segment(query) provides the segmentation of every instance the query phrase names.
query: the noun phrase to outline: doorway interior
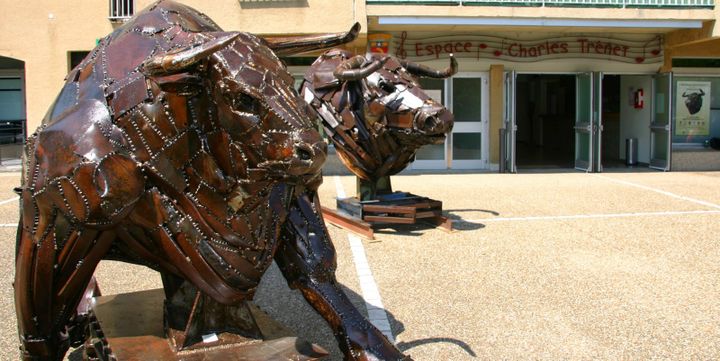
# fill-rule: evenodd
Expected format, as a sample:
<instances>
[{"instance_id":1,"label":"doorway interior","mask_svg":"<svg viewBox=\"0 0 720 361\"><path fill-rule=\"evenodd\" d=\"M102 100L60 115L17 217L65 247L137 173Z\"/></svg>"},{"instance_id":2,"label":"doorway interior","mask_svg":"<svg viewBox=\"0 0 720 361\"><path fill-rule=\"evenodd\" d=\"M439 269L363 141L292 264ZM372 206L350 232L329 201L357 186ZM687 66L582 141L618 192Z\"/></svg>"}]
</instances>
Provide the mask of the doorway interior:
<instances>
[{"instance_id":1,"label":"doorway interior","mask_svg":"<svg viewBox=\"0 0 720 361\"><path fill-rule=\"evenodd\" d=\"M602 164L602 168L614 168L625 167L625 157L620 155L621 145L621 118L620 114L621 96L620 75L616 75L604 74L602 82L602 95L601 99L602 105L602 140L601 144Z\"/></svg>"},{"instance_id":2,"label":"doorway interior","mask_svg":"<svg viewBox=\"0 0 720 361\"><path fill-rule=\"evenodd\" d=\"M644 168L649 165L651 156L651 125L653 117L653 76L641 74L603 74L602 78L600 130L599 140L601 156L599 157L600 169L639 168ZM628 139L632 139L635 144L631 152L634 159L628 161Z\"/></svg>"},{"instance_id":3,"label":"doorway interior","mask_svg":"<svg viewBox=\"0 0 720 361\"><path fill-rule=\"evenodd\" d=\"M632 139L636 144L634 167L646 167L650 163L651 135L651 123L653 116L653 75L635 74L619 74L583 73L579 74L517 74L515 80L515 165L520 169L577 169L586 168L590 171L602 171L609 168L627 168L627 139ZM647 94L644 101L638 102L638 94ZM585 162L578 168L578 159Z\"/></svg>"},{"instance_id":4,"label":"doorway interior","mask_svg":"<svg viewBox=\"0 0 720 361\"><path fill-rule=\"evenodd\" d=\"M516 80L516 164L518 168L574 168L575 140L574 129L576 114L576 76L572 74L518 74Z\"/></svg>"}]
</instances>

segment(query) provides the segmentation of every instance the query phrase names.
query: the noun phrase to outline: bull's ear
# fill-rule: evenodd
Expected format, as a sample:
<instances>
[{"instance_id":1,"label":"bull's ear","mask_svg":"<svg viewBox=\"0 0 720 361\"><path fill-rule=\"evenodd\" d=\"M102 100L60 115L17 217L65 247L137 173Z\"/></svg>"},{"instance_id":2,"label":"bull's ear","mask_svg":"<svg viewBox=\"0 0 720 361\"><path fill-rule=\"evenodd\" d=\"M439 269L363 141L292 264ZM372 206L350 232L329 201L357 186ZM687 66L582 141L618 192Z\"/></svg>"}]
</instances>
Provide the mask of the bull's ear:
<instances>
[{"instance_id":1,"label":"bull's ear","mask_svg":"<svg viewBox=\"0 0 720 361\"><path fill-rule=\"evenodd\" d=\"M279 56L287 56L314 50L329 48L351 42L356 39L360 30L360 24L356 22L348 32L317 35L296 36L288 37L281 37L263 38L271 49Z\"/></svg>"},{"instance_id":2,"label":"bull's ear","mask_svg":"<svg viewBox=\"0 0 720 361\"><path fill-rule=\"evenodd\" d=\"M233 41L240 34L236 33L229 34L220 36L214 39L198 45L193 45L188 47L157 55L142 63L141 70L147 77L160 77L179 73L183 72L197 64L200 61L208 57L213 53L225 47Z\"/></svg>"}]
</instances>

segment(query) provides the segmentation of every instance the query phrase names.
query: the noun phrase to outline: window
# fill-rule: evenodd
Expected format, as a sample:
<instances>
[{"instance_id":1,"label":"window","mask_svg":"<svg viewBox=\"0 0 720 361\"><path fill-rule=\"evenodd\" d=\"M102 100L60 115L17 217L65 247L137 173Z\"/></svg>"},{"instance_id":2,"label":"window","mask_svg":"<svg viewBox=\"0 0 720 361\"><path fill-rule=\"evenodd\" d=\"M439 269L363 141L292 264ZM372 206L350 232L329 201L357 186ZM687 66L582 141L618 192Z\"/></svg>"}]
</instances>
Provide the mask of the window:
<instances>
[{"instance_id":1,"label":"window","mask_svg":"<svg viewBox=\"0 0 720 361\"><path fill-rule=\"evenodd\" d=\"M0 77L0 144L15 143L24 139L25 113L25 108L23 92L23 79L19 77Z\"/></svg>"},{"instance_id":2,"label":"window","mask_svg":"<svg viewBox=\"0 0 720 361\"><path fill-rule=\"evenodd\" d=\"M82 62L82 61L89 53L89 51L71 51L69 52L68 53L68 66L69 64L68 71L69 71L73 69Z\"/></svg>"},{"instance_id":3,"label":"window","mask_svg":"<svg viewBox=\"0 0 720 361\"><path fill-rule=\"evenodd\" d=\"M110 0L109 13L109 20L122 20L127 19L133 16L134 12L134 0Z\"/></svg>"}]
</instances>

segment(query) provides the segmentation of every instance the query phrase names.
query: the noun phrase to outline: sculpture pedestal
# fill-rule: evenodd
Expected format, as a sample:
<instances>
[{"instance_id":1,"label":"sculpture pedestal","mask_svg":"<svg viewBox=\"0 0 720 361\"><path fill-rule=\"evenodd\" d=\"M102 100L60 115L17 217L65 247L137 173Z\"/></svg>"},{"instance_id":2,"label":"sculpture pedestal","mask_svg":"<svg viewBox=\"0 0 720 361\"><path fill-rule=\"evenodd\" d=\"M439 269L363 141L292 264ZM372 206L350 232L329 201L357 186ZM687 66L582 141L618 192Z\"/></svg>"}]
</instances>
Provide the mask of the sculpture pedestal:
<instances>
[{"instance_id":1,"label":"sculpture pedestal","mask_svg":"<svg viewBox=\"0 0 720 361\"><path fill-rule=\"evenodd\" d=\"M328 222L349 230L369 239L374 239L373 224L414 224L420 222L425 222L448 232L452 231L452 221L442 215L442 202L425 197L419 196L410 193L397 191L392 193L379 195L374 200L361 201L356 197L337 199L337 211L323 207L323 214Z\"/></svg>"},{"instance_id":2,"label":"sculpture pedestal","mask_svg":"<svg viewBox=\"0 0 720 361\"><path fill-rule=\"evenodd\" d=\"M95 297L89 329L89 337L85 344L84 360L115 360L119 361L140 360L174 361L178 360L193 361L226 360L230 361L273 360L317 360L327 356L327 352L320 347L292 336L290 332L250 302L237 307L238 312L245 313L251 317L256 328L255 332L263 338L254 339L227 332L202 336L203 340L191 346L178 349L172 340L165 336L163 308L165 297L164 289L158 289L124 294Z\"/></svg>"}]
</instances>

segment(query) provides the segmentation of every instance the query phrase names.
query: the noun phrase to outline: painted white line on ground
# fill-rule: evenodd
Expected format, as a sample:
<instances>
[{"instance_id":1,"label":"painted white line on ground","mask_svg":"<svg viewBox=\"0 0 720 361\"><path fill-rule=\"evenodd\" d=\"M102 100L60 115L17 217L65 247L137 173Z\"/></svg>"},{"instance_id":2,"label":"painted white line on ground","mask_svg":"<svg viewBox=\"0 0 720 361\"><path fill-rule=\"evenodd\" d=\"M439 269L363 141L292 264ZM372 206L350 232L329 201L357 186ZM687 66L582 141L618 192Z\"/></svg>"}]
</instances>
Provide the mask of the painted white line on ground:
<instances>
[{"instance_id":1,"label":"painted white line on ground","mask_svg":"<svg viewBox=\"0 0 720 361\"><path fill-rule=\"evenodd\" d=\"M15 227L19 226L18 225L18 223L10 223L8 224L0 224L0 228Z\"/></svg>"},{"instance_id":2,"label":"painted white line on ground","mask_svg":"<svg viewBox=\"0 0 720 361\"><path fill-rule=\"evenodd\" d=\"M713 208L720 209L720 205L713 203L684 196L673 193L659 189L631 182L616 179L609 177L596 174L593 174L593 176L608 180L614 182L647 190L651 191L671 197L691 202Z\"/></svg>"},{"instance_id":3,"label":"painted white line on ground","mask_svg":"<svg viewBox=\"0 0 720 361\"><path fill-rule=\"evenodd\" d=\"M638 217L663 216L686 215L711 214L720 214L720 210L699 210L697 211L676 211L654 212L640 212L626 213L604 214L591 214L569 215L545 216L511 217L486 218L471 220L455 220L455 222L480 223L487 222L500 222L523 221L552 220L594 219L611 218Z\"/></svg>"},{"instance_id":4,"label":"painted white line on ground","mask_svg":"<svg viewBox=\"0 0 720 361\"><path fill-rule=\"evenodd\" d=\"M346 198L346 194L343 187L339 176L335 175L337 176L334 176L334 182L335 182L337 198L342 199Z\"/></svg>"},{"instance_id":5,"label":"painted white line on ground","mask_svg":"<svg viewBox=\"0 0 720 361\"><path fill-rule=\"evenodd\" d=\"M16 197L2 201L0 201L0 205L2 205L13 202L19 200L19 196L16 196Z\"/></svg>"},{"instance_id":6,"label":"painted white line on ground","mask_svg":"<svg viewBox=\"0 0 720 361\"><path fill-rule=\"evenodd\" d=\"M384 308L380 294L370 268L361 239L353 234L348 234L349 242L361 289L362 295L366 306L369 321L385 335L391 343L395 343L395 341L386 312ZM339 176L334 176L334 180L336 188L336 193L338 198L346 198L346 194L343 187Z\"/></svg>"},{"instance_id":7,"label":"painted white line on ground","mask_svg":"<svg viewBox=\"0 0 720 361\"><path fill-rule=\"evenodd\" d=\"M361 239L355 235L349 234L348 236L360 284L361 289L366 305L370 322L384 334L391 343L395 343L394 337L391 330L390 324L377 287L369 266Z\"/></svg>"}]
</instances>

